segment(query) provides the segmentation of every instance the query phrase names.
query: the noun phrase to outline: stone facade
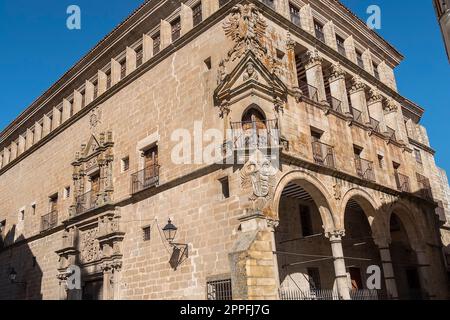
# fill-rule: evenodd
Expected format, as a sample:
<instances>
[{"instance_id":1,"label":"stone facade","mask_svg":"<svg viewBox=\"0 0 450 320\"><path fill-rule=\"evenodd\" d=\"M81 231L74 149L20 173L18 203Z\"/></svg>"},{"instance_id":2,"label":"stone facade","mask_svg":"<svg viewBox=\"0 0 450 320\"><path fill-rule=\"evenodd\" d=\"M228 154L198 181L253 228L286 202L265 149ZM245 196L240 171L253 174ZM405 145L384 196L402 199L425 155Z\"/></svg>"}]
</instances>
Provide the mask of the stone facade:
<instances>
[{"instance_id":1,"label":"stone facade","mask_svg":"<svg viewBox=\"0 0 450 320\"><path fill-rule=\"evenodd\" d=\"M0 251L0 299L275 299L315 297L326 294L335 299L358 298L357 294L374 294L379 298L448 298L448 290L443 241L439 232L448 208L448 185L436 164L425 129L419 123L424 110L398 93L393 71L403 57L337 1L324 0L296 1L191 1L147 1L50 89L2 132L0 139L0 218L3 239ZM368 291L366 268L375 265L382 269L381 287ZM69 290L67 268L74 265L81 267L82 290ZM169 218L179 228L174 242L167 241L162 230ZM219 140L197 135L211 129L227 134ZM187 152L180 149L180 135L187 133L192 139L182 144ZM10 283L8 276L15 269L18 283ZM214 155L222 161L207 161L208 152ZM344 51L336 39L336 34L344 40Z\"/></svg>"}]
</instances>

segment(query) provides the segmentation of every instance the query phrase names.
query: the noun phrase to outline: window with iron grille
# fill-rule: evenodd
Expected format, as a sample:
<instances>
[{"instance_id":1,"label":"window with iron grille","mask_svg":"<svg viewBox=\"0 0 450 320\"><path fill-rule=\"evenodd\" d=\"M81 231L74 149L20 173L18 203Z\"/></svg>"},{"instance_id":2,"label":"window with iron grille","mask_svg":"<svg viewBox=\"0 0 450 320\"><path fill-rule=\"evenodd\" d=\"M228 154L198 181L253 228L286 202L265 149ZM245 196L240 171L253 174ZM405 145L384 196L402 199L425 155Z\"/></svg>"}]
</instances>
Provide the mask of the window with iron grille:
<instances>
[{"instance_id":1,"label":"window with iron grille","mask_svg":"<svg viewBox=\"0 0 450 320\"><path fill-rule=\"evenodd\" d=\"M210 300L232 300L232 290L231 279L227 279L225 280L211 281L207 282L207 299Z\"/></svg>"},{"instance_id":2,"label":"window with iron grille","mask_svg":"<svg viewBox=\"0 0 450 320\"><path fill-rule=\"evenodd\" d=\"M202 6L201 2L194 6L192 10L193 12L193 25L196 26L202 22Z\"/></svg>"},{"instance_id":3,"label":"window with iron grille","mask_svg":"<svg viewBox=\"0 0 450 320\"><path fill-rule=\"evenodd\" d=\"M315 34L317 39L323 42L325 42L325 38L323 28L323 24L319 23L318 21L314 20Z\"/></svg>"},{"instance_id":4,"label":"window with iron grille","mask_svg":"<svg viewBox=\"0 0 450 320\"><path fill-rule=\"evenodd\" d=\"M180 39L181 31L181 22L180 18L176 18L171 24L172 36L172 42L176 41L179 37Z\"/></svg>"},{"instance_id":5,"label":"window with iron grille","mask_svg":"<svg viewBox=\"0 0 450 320\"><path fill-rule=\"evenodd\" d=\"M418 164L422 164L423 163L422 160L421 153L419 149L414 149L414 154L416 161Z\"/></svg>"},{"instance_id":6,"label":"window with iron grille","mask_svg":"<svg viewBox=\"0 0 450 320\"><path fill-rule=\"evenodd\" d=\"M128 171L130 166L129 157L124 157L126 158L123 158L121 162L122 166L121 165L122 172L124 172Z\"/></svg>"},{"instance_id":7,"label":"window with iron grille","mask_svg":"<svg viewBox=\"0 0 450 320\"><path fill-rule=\"evenodd\" d=\"M230 196L229 181L228 177L225 177L219 180L219 181L221 185L222 197L222 199L228 199Z\"/></svg>"},{"instance_id":8,"label":"window with iron grille","mask_svg":"<svg viewBox=\"0 0 450 320\"><path fill-rule=\"evenodd\" d=\"M143 228L143 241L150 241L151 239L151 227L149 226L147 226Z\"/></svg>"},{"instance_id":9,"label":"window with iron grille","mask_svg":"<svg viewBox=\"0 0 450 320\"><path fill-rule=\"evenodd\" d=\"M356 53L357 63L359 67L364 68L364 64L362 54L360 51L356 50Z\"/></svg>"},{"instance_id":10,"label":"window with iron grille","mask_svg":"<svg viewBox=\"0 0 450 320\"><path fill-rule=\"evenodd\" d=\"M300 26L300 9L296 6L291 3L289 4L290 10L290 14L291 22L299 26Z\"/></svg>"},{"instance_id":11,"label":"window with iron grille","mask_svg":"<svg viewBox=\"0 0 450 320\"><path fill-rule=\"evenodd\" d=\"M338 51L341 55L346 56L346 52L344 44L345 40L341 37L337 35L336 34L336 39Z\"/></svg>"},{"instance_id":12,"label":"window with iron grille","mask_svg":"<svg viewBox=\"0 0 450 320\"><path fill-rule=\"evenodd\" d=\"M160 33L158 33L152 37L153 43L153 54L155 55L160 52L160 48L161 40Z\"/></svg>"}]
</instances>

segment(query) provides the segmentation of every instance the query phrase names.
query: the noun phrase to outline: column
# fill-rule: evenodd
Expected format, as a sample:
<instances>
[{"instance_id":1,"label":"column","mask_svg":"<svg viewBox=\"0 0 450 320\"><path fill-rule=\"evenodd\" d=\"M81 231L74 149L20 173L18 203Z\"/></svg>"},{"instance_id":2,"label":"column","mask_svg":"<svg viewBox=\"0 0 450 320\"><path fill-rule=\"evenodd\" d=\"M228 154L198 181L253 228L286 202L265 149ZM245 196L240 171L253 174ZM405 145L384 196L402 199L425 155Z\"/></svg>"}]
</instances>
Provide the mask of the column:
<instances>
[{"instance_id":1,"label":"column","mask_svg":"<svg viewBox=\"0 0 450 320\"><path fill-rule=\"evenodd\" d=\"M352 35L345 39L344 44L345 49L347 58L356 64L357 63L356 50L353 35Z\"/></svg>"},{"instance_id":2,"label":"column","mask_svg":"<svg viewBox=\"0 0 450 320\"><path fill-rule=\"evenodd\" d=\"M58 108L54 107L53 110L52 115L52 119L51 130L53 130L57 128L61 123L61 112Z\"/></svg>"},{"instance_id":3,"label":"column","mask_svg":"<svg viewBox=\"0 0 450 320\"><path fill-rule=\"evenodd\" d=\"M108 265L104 267L103 272L103 300L112 300L113 294L112 296L113 291L111 287L113 269Z\"/></svg>"},{"instance_id":4,"label":"column","mask_svg":"<svg viewBox=\"0 0 450 320\"><path fill-rule=\"evenodd\" d=\"M374 239L374 243L375 242L379 249L385 282L387 293L389 299L398 300L399 298L396 281L393 267L392 262L388 240L384 239Z\"/></svg>"},{"instance_id":5,"label":"column","mask_svg":"<svg viewBox=\"0 0 450 320\"><path fill-rule=\"evenodd\" d=\"M144 63L149 60L153 57L153 41L152 37L146 34L144 34L143 37L143 63Z\"/></svg>"},{"instance_id":6,"label":"column","mask_svg":"<svg viewBox=\"0 0 450 320\"><path fill-rule=\"evenodd\" d=\"M312 11L310 4L307 4L300 9L300 13L301 27L303 29L312 35L315 35L314 23Z\"/></svg>"},{"instance_id":7,"label":"column","mask_svg":"<svg viewBox=\"0 0 450 320\"><path fill-rule=\"evenodd\" d=\"M137 56L135 50L129 47L127 47L126 50L126 74L127 76L131 73L136 69L137 61Z\"/></svg>"},{"instance_id":8,"label":"column","mask_svg":"<svg viewBox=\"0 0 450 320\"><path fill-rule=\"evenodd\" d=\"M275 0L275 10L286 18L289 19L290 19L289 2L289 0Z\"/></svg>"},{"instance_id":9,"label":"column","mask_svg":"<svg viewBox=\"0 0 450 320\"><path fill-rule=\"evenodd\" d=\"M370 91L368 104L368 108L370 116L376 120L379 121L379 127L377 131L381 133L385 133L386 131L386 126L384 116L383 105L382 100L383 98L378 89L371 89Z\"/></svg>"},{"instance_id":10,"label":"column","mask_svg":"<svg viewBox=\"0 0 450 320\"><path fill-rule=\"evenodd\" d=\"M341 106L342 112L346 115L351 116L349 105L345 79L345 73L341 67L340 63L335 63L332 67L331 73L329 79L331 95L335 98L341 101Z\"/></svg>"},{"instance_id":11,"label":"column","mask_svg":"<svg viewBox=\"0 0 450 320\"><path fill-rule=\"evenodd\" d=\"M326 237L330 239L331 246L334 263L336 282L340 299L345 300L350 300L350 289L348 285L347 279L347 275L342 245L342 238L345 234L345 230L335 230L326 234Z\"/></svg>"},{"instance_id":12,"label":"column","mask_svg":"<svg viewBox=\"0 0 450 320\"><path fill-rule=\"evenodd\" d=\"M188 6L183 3L181 3L180 17L181 27L181 36L182 36L188 32L193 28L193 13L192 8Z\"/></svg>"},{"instance_id":13,"label":"column","mask_svg":"<svg viewBox=\"0 0 450 320\"><path fill-rule=\"evenodd\" d=\"M111 59L111 87L118 83L120 81L121 73L121 64L117 61L115 59Z\"/></svg>"},{"instance_id":14,"label":"column","mask_svg":"<svg viewBox=\"0 0 450 320\"><path fill-rule=\"evenodd\" d=\"M352 86L350 90L350 98L352 107L362 112L362 116L361 120L365 125L370 123L368 111L366 94L365 93L366 85L364 84L359 76L355 76L352 80Z\"/></svg>"},{"instance_id":15,"label":"column","mask_svg":"<svg viewBox=\"0 0 450 320\"><path fill-rule=\"evenodd\" d=\"M62 119L62 123L66 122L71 116L71 104L67 99L63 99Z\"/></svg>"},{"instance_id":16,"label":"column","mask_svg":"<svg viewBox=\"0 0 450 320\"><path fill-rule=\"evenodd\" d=\"M330 47L337 51L337 43L335 27L333 21L329 20L324 26L324 29L325 43Z\"/></svg>"},{"instance_id":17,"label":"column","mask_svg":"<svg viewBox=\"0 0 450 320\"><path fill-rule=\"evenodd\" d=\"M326 95L323 75L322 64L323 58L318 54L320 53L316 50L311 50L307 51L305 58L305 67L307 80L308 84L314 87L318 90L318 98L319 102L326 102Z\"/></svg>"},{"instance_id":18,"label":"column","mask_svg":"<svg viewBox=\"0 0 450 320\"><path fill-rule=\"evenodd\" d=\"M74 91L73 109L73 114L75 114L79 112L81 110L82 106L82 102L83 98L81 93L79 91L75 90Z\"/></svg>"},{"instance_id":19,"label":"column","mask_svg":"<svg viewBox=\"0 0 450 320\"><path fill-rule=\"evenodd\" d=\"M172 28L171 24L167 21L165 20L161 20L160 30L161 44L161 51L172 43Z\"/></svg>"},{"instance_id":20,"label":"column","mask_svg":"<svg viewBox=\"0 0 450 320\"><path fill-rule=\"evenodd\" d=\"M201 1L202 9L203 20L205 20L216 11L219 9L219 0L210 0L206 1Z\"/></svg>"}]
</instances>

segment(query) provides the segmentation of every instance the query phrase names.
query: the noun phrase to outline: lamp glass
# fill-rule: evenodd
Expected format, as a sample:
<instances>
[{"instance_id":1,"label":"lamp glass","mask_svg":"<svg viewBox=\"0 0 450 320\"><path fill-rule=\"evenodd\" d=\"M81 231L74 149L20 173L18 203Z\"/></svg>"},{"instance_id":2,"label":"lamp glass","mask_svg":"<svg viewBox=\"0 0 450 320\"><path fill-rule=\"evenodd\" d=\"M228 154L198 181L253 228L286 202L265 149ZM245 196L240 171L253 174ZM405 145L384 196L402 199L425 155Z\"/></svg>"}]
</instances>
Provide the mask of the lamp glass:
<instances>
[{"instance_id":1,"label":"lamp glass","mask_svg":"<svg viewBox=\"0 0 450 320\"><path fill-rule=\"evenodd\" d=\"M166 239L169 243L172 243L175 238L177 231L178 230L176 226L171 223L173 222L169 219L168 223L163 229L164 234Z\"/></svg>"}]
</instances>

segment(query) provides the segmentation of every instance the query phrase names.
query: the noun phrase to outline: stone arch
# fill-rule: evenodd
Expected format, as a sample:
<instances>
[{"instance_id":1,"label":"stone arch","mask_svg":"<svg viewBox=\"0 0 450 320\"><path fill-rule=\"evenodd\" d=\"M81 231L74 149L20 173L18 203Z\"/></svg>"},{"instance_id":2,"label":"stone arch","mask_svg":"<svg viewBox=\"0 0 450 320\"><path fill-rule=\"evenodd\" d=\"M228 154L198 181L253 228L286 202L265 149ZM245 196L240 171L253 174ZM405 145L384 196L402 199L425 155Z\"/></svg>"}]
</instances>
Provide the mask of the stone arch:
<instances>
[{"instance_id":1,"label":"stone arch","mask_svg":"<svg viewBox=\"0 0 450 320\"><path fill-rule=\"evenodd\" d=\"M369 192L360 188L353 188L348 190L341 200L339 214L339 227L344 229L345 223L345 214L347 206L350 200L354 200L360 206L364 213L368 221L372 231L372 235L375 240L382 239L386 239L389 235L386 231L386 224L385 219L381 210L381 206Z\"/></svg>"},{"instance_id":2,"label":"stone arch","mask_svg":"<svg viewBox=\"0 0 450 320\"><path fill-rule=\"evenodd\" d=\"M279 220L279 205L283 191L289 183L294 182L298 184L307 192L308 192L313 199L319 210L325 233L336 230L336 219L332 212L336 212L336 206L332 201L332 197L328 192L324 184L317 178L306 172L298 170L292 170L281 177L276 185L272 205L272 215L275 220Z\"/></svg>"},{"instance_id":3,"label":"stone arch","mask_svg":"<svg viewBox=\"0 0 450 320\"><path fill-rule=\"evenodd\" d=\"M415 221L421 221L421 218L416 209L411 206L403 201L400 200L394 203L389 210L387 216L387 223L389 235L390 235L390 223L392 215L395 214L400 220L406 231L411 247L416 250L423 245L424 241L424 234L422 233L420 228Z\"/></svg>"},{"instance_id":4,"label":"stone arch","mask_svg":"<svg viewBox=\"0 0 450 320\"><path fill-rule=\"evenodd\" d=\"M257 104L256 103L252 103L244 109L241 115L241 120L244 121L245 116L251 112L254 111L260 114L262 118L261 120L267 120L267 116L263 109Z\"/></svg>"}]
</instances>

